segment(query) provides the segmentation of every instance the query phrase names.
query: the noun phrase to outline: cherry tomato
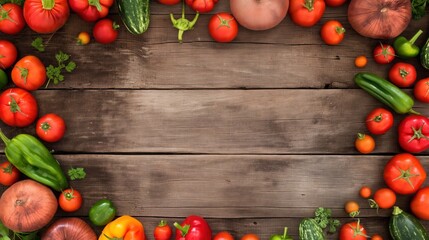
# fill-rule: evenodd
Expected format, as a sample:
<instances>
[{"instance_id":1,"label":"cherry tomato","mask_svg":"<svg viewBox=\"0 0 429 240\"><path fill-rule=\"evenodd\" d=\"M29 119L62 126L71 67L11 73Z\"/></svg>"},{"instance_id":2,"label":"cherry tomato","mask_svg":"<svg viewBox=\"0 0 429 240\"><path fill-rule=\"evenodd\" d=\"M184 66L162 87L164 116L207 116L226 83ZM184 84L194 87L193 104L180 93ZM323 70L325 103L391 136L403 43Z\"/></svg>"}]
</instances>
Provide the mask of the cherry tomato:
<instances>
[{"instance_id":1,"label":"cherry tomato","mask_svg":"<svg viewBox=\"0 0 429 240\"><path fill-rule=\"evenodd\" d=\"M229 232L225 231L222 231L218 233L214 236L213 240L234 240L234 238Z\"/></svg>"},{"instance_id":2,"label":"cherry tomato","mask_svg":"<svg viewBox=\"0 0 429 240\"><path fill-rule=\"evenodd\" d=\"M358 56L355 59L354 63L356 67L360 68L364 68L367 64L368 61L366 56L362 55Z\"/></svg>"},{"instance_id":3,"label":"cherry tomato","mask_svg":"<svg viewBox=\"0 0 429 240\"><path fill-rule=\"evenodd\" d=\"M429 103L429 78L425 78L418 81L417 82L414 87L414 95L416 99L420 101L425 103Z\"/></svg>"},{"instance_id":4,"label":"cherry tomato","mask_svg":"<svg viewBox=\"0 0 429 240\"><path fill-rule=\"evenodd\" d=\"M423 220L429 220L429 187L425 187L420 189L419 189L412 199L410 206L412 213L417 217Z\"/></svg>"},{"instance_id":5,"label":"cherry tomato","mask_svg":"<svg viewBox=\"0 0 429 240\"><path fill-rule=\"evenodd\" d=\"M321 32L320 32L322 40L327 44L330 45L336 45L340 44L343 40L344 39L345 29L339 21L334 20L330 20L326 22L322 25Z\"/></svg>"},{"instance_id":6,"label":"cherry tomato","mask_svg":"<svg viewBox=\"0 0 429 240\"><path fill-rule=\"evenodd\" d=\"M365 123L367 128L369 132L376 135L380 135L385 133L393 126L394 118L392 113L388 110L380 107L381 108L376 108L374 109L367 115Z\"/></svg>"},{"instance_id":7,"label":"cherry tomato","mask_svg":"<svg viewBox=\"0 0 429 240\"><path fill-rule=\"evenodd\" d=\"M172 235L172 230L170 226L168 225L166 221L162 220L161 220L159 224L155 227L154 232L154 239L157 240L170 240Z\"/></svg>"},{"instance_id":8,"label":"cherry tomato","mask_svg":"<svg viewBox=\"0 0 429 240\"><path fill-rule=\"evenodd\" d=\"M344 4L347 0L325 0L326 5L332 7L338 7Z\"/></svg>"},{"instance_id":9,"label":"cherry tomato","mask_svg":"<svg viewBox=\"0 0 429 240\"><path fill-rule=\"evenodd\" d=\"M158 0L159 3L166 5L173 5L177 4L181 2L181 0Z\"/></svg>"},{"instance_id":10,"label":"cherry tomato","mask_svg":"<svg viewBox=\"0 0 429 240\"><path fill-rule=\"evenodd\" d=\"M93 28L93 35L95 40L100 43L104 44L108 44L114 42L117 38L119 25L114 22L113 20L106 18L98 21Z\"/></svg>"},{"instance_id":11,"label":"cherry tomato","mask_svg":"<svg viewBox=\"0 0 429 240\"><path fill-rule=\"evenodd\" d=\"M77 44L80 45L85 45L89 44L90 40L90 34L87 32L80 32L78 35L77 40Z\"/></svg>"},{"instance_id":12,"label":"cherry tomato","mask_svg":"<svg viewBox=\"0 0 429 240\"><path fill-rule=\"evenodd\" d=\"M356 217L359 213L360 208L358 203L355 201L347 201L344 206L345 212L351 216L352 217Z\"/></svg>"},{"instance_id":13,"label":"cherry tomato","mask_svg":"<svg viewBox=\"0 0 429 240\"><path fill-rule=\"evenodd\" d=\"M411 64L403 62L400 62L396 63L390 68L389 73L389 80L394 84L399 87L409 87L416 81L417 77L417 75L416 68Z\"/></svg>"},{"instance_id":14,"label":"cherry tomato","mask_svg":"<svg viewBox=\"0 0 429 240\"><path fill-rule=\"evenodd\" d=\"M60 140L64 136L66 128L65 121L58 115L53 113L49 113L39 118L39 119L36 124L36 133L38 137L47 142L56 142Z\"/></svg>"},{"instance_id":15,"label":"cherry tomato","mask_svg":"<svg viewBox=\"0 0 429 240\"><path fill-rule=\"evenodd\" d=\"M371 238L371 240L383 240L382 236L378 234L374 234Z\"/></svg>"},{"instance_id":16,"label":"cherry tomato","mask_svg":"<svg viewBox=\"0 0 429 240\"><path fill-rule=\"evenodd\" d=\"M59 199L59 205L63 211L68 212L74 212L78 210L82 205L83 199L79 191L78 191L74 189L66 189L60 194Z\"/></svg>"},{"instance_id":17,"label":"cherry tomato","mask_svg":"<svg viewBox=\"0 0 429 240\"><path fill-rule=\"evenodd\" d=\"M362 186L359 192L359 195L363 198L367 199L371 196L372 192L371 188L367 186Z\"/></svg>"},{"instance_id":18,"label":"cherry tomato","mask_svg":"<svg viewBox=\"0 0 429 240\"><path fill-rule=\"evenodd\" d=\"M360 222L361 221L353 221L355 222L351 222L343 224L340 229L339 235L339 239L344 240L366 240L368 236L367 237L367 232L366 230Z\"/></svg>"},{"instance_id":19,"label":"cherry tomato","mask_svg":"<svg viewBox=\"0 0 429 240\"><path fill-rule=\"evenodd\" d=\"M7 3L0 6L0 32L13 35L18 33L22 31L26 24L23 16L23 12L22 7L16 4L12 3Z\"/></svg>"},{"instance_id":20,"label":"cherry tomato","mask_svg":"<svg viewBox=\"0 0 429 240\"><path fill-rule=\"evenodd\" d=\"M0 95L0 119L6 124L10 126L25 127L33 123L37 117L38 112L38 108L37 101L31 93L23 89L19 88L10 88L3 91Z\"/></svg>"},{"instance_id":21,"label":"cherry tomato","mask_svg":"<svg viewBox=\"0 0 429 240\"><path fill-rule=\"evenodd\" d=\"M370 202L376 203L370 207L373 207L387 209L393 207L396 202L396 195L394 191L388 188L379 188L374 194L373 199L374 200Z\"/></svg>"},{"instance_id":22,"label":"cherry tomato","mask_svg":"<svg viewBox=\"0 0 429 240\"><path fill-rule=\"evenodd\" d=\"M240 240L260 240L260 239L257 235L252 233L247 233L249 234L244 234L246 235L242 236Z\"/></svg>"},{"instance_id":23,"label":"cherry tomato","mask_svg":"<svg viewBox=\"0 0 429 240\"><path fill-rule=\"evenodd\" d=\"M381 43L375 47L373 51L373 57L376 63L381 64L387 64L393 61L395 57L395 53L394 49L391 45L387 44L383 44Z\"/></svg>"},{"instance_id":24,"label":"cherry tomato","mask_svg":"<svg viewBox=\"0 0 429 240\"><path fill-rule=\"evenodd\" d=\"M5 69L9 68L11 66L14 64L17 58L17 49L13 43L9 41L5 40L0 40L0 68Z\"/></svg>"},{"instance_id":25,"label":"cherry tomato","mask_svg":"<svg viewBox=\"0 0 429 240\"><path fill-rule=\"evenodd\" d=\"M216 41L219 42L230 42L235 39L238 33L238 26L237 22L234 17L230 14L225 12L220 12L222 13L217 13L213 15L210 19L208 27L210 36Z\"/></svg>"},{"instance_id":26,"label":"cherry tomato","mask_svg":"<svg viewBox=\"0 0 429 240\"><path fill-rule=\"evenodd\" d=\"M289 14L292 21L299 26L308 27L314 26L321 18L325 11L326 6L324 0L316 0L312 1L304 0L290 0L289 5Z\"/></svg>"},{"instance_id":27,"label":"cherry tomato","mask_svg":"<svg viewBox=\"0 0 429 240\"><path fill-rule=\"evenodd\" d=\"M37 90L39 88L46 82L47 77L46 73L46 69L44 65L41 60L37 56L29 55L22 58L17 62L12 70L11 74L11 78L15 85L26 90L31 91Z\"/></svg>"},{"instance_id":28,"label":"cherry tomato","mask_svg":"<svg viewBox=\"0 0 429 240\"><path fill-rule=\"evenodd\" d=\"M0 164L0 184L4 185L5 186L10 186L19 180L20 176L20 171L8 161L6 161Z\"/></svg>"},{"instance_id":29,"label":"cherry tomato","mask_svg":"<svg viewBox=\"0 0 429 240\"><path fill-rule=\"evenodd\" d=\"M372 152L375 148L375 140L370 135L366 134L358 133L355 142L355 147L360 153L367 154Z\"/></svg>"}]
</instances>

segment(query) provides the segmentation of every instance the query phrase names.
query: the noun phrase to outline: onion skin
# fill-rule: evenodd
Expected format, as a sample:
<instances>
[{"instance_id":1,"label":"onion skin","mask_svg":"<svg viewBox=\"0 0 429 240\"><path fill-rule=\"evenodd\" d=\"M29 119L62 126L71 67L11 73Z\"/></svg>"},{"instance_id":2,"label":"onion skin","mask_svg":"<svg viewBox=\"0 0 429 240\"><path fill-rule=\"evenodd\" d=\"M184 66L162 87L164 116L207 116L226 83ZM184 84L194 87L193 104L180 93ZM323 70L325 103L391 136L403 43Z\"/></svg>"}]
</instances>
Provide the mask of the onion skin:
<instances>
[{"instance_id":1,"label":"onion skin","mask_svg":"<svg viewBox=\"0 0 429 240\"><path fill-rule=\"evenodd\" d=\"M289 0L230 0L230 6L231 12L240 25L248 29L253 30L265 30L273 28L279 24L286 16L288 11L289 5Z\"/></svg>"},{"instance_id":2,"label":"onion skin","mask_svg":"<svg viewBox=\"0 0 429 240\"><path fill-rule=\"evenodd\" d=\"M69 218L61 218L55 221L42 235L41 240L97 240L97 236L91 227L84 221L79 218L73 217Z\"/></svg>"},{"instance_id":3,"label":"onion skin","mask_svg":"<svg viewBox=\"0 0 429 240\"><path fill-rule=\"evenodd\" d=\"M36 231L46 226L51 221L55 214L58 207L57 199L51 189L33 180L26 179L28 180L23 180L16 183L4 191L0 199L0 220L6 227L15 232L21 232L23 233Z\"/></svg>"},{"instance_id":4,"label":"onion skin","mask_svg":"<svg viewBox=\"0 0 429 240\"><path fill-rule=\"evenodd\" d=\"M348 9L348 20L354 30L363 36L376 39L390 39L399 36L406 28L410 22L412 16L411 9L411 0L351 0Z\"/></svg>"}]
</instances>

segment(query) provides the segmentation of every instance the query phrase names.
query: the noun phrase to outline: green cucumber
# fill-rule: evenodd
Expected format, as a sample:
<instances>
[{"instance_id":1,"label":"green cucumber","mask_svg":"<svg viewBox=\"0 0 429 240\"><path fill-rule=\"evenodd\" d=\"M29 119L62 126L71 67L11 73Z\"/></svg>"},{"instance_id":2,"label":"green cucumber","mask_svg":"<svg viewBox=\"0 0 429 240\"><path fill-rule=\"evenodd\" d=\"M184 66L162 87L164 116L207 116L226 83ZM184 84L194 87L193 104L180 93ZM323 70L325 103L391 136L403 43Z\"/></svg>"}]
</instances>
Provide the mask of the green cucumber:
<instances>
[{"instance_id":1,"label":"green cucumber","mask_svg":"<svg viewBox=\"0 0 429 240\"><path fill-rule=\"evenodd\" d=\"M389 227L390 234L393 240L429 240L429 236L423 225L421 224L419 220L412 215L403 211L399 207L395 206L393 210L392 215L390 218Z\"/></svg>"},{"instance_id":2,"label":"green cucumber","mask_svg":"<svg viewBox=\"0 0 429 240\"><path fill-rule=\"evenodd\" d=\"M119 8L119 14L122 20L128 31L134 34L142 34L148 29L150 21L150 10L149 8L150 4L150 0L117 0L118 10Z\"/></svg>"},{"instance_id":3,"label":"green cucumber","mask_svg":"<svg viewBox=\"0 0 429 240\"><path fill-rule=\"evenodd\" d=\"M420 114L412 109L414 105L414 100L406 93L396 86L390 82L380 77L375 74L369 73L357 73L354 78L355 83L364 90L377 99L388 106L396 112L400 114L411 113L416 114Z\"/></svg>"},{"instance_id":4,"label":"green cucumber","mask_svg":"<svg viewBox=\"0 0 429 240\"><path fill-rule=\"evenodd\" d=\"M421 49L420 54L420 60L421 64L425 69L429 69L429 38Z\"/></svg>"},{"instance_id":5,"label":"green cucumber","mask_svg":"<svg viewBox=\"0 0 429 240\"><path fill-rule=\"evenodd\" d=\"M314 219L310 218L305 218L300 222L299 227L299 239L302 240L325 240L325 237L322 229Z\"/></svg>"}]
</instances>

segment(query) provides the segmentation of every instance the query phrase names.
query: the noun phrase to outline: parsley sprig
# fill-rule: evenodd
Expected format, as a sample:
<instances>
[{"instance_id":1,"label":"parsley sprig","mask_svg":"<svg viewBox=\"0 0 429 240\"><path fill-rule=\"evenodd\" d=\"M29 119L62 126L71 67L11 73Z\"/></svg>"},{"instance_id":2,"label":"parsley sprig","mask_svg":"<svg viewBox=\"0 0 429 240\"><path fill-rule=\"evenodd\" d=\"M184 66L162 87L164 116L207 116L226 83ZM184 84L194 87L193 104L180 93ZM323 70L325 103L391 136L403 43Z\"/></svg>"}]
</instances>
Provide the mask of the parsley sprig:
<instances>
[{"instance_id":1,"label":"parsley sprig","mask_svg":"<svg viewBox=\"0 0 429 240\"><path fill-rule=\"evenodd\" d=\"M46 69L48 80L46 87L46 89L51 81L55 84L55 85L64 80L63 70L70 73L71 72L76 68L76 64L75 62L70 60L70 55L67 54L61 51L60 51L55 55L56 61L57 59L58 66L49 65Z\"/></svg>"},{"instance_id":2,"label":"parsley sprig","mask_svg":"<svg viewBox=\"0 0 429 240\"><path fill-rule=\"evenodd\" d=\"M84 169L85 168L71 168L68 170L68 174L70 178L70 180L74 180L83 179L86 177L86 173Z\"/></svg>"},{"instance_id":3,"label":"parsley sprig","mask_svg":"<svg viewBox=\"0 0 429 240\"><path fill-rule=\"evenodd\" d=\"M45 45L42 38L40 37L38 37L32 41L31 46L38 50L40 52L44 52L45 50Z\"/></svg>"}]
</instances>

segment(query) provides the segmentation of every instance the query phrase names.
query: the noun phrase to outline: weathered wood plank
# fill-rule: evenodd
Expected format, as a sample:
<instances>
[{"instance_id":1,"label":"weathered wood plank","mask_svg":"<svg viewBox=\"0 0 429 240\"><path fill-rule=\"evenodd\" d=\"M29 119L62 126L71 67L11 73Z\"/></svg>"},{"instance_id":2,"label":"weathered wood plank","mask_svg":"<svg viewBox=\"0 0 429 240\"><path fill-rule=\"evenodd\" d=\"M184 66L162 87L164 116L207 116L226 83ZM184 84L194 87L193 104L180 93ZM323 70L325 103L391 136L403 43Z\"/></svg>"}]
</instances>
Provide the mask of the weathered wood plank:
<instances>
[{"instance_id":1,"label":"weathered wood plank","mask_svg":"<svg viewBox=\"0 0 429 240\"><path fill-rule=\"evenodd\" d=\"M39 90L34 93L40 105L40 115L50 112L54 112L64 117L68 126L68 131L60 142L48 145L59 152L77 152L100 153L110 152L167 153L206 153L241 154L357 154L353 143L357 132L366 132L364 120L367 113L374 108L384 106L361 89L346 90L330 89L326 90L169 90L162 91L152 90L143 91L125 90L121 91L111 90L100 91L90 90L81 91L51 90ZM396 140L396 127L402 116L396 116L396 126L384 136L376 136L377 146L374 153L396 153L400 150ZM34 133L33 126L23 129L13 129L1 123L0 127L10 136L20 132ZM429 116L429 110L424 104L418 103L416 110Z\"/></svg>"},{"instance_id":2,"label":"weathered wood plank","mask_svg":"<svg viewBox=\"0 0 429 240\"><path fill-rule=\"evenodd\" d=\"M346 21L346 7L331 8L319 24L311 28L304 28L294 25L288 17L276 28L266 31L251 31L240 27L239 35L233 43L227 44L214 43L206 28L211 14L203 15L194 30L186 32L183 45L177 42L177 30L172 27L168 15L170 8L153 3L155 12L152 16L150 28L145 34L137 36L128 33L124 27L120 31L119 39L113 44L103 45L94 42L87 46L79 46L75 44L75 38L80 31L91 31L93 24L86 23L73 14L66 26L54 35L43 35L44 40L49 41L46 53L37 53L29 44L38 35L28 29L16 36L3 36L17 43L21 55L34 54L41 57L45 64L53 64L55 51L62 50L72 55L79 67L72 75L66 75L65 83L50 88L113 88L154 89L231 88L355 88L352 79L357 70L352 63L356 56L363 54L371 57L371 51L378 41L358 36ZM344 42L339 46L327 46L320 40L319 31L322 23L330 19L339 19L348 31ZM428 15L424 19L412 22L404 34L410 36L419 28L428 30ZM365 70L385 75L389 66L378 66L370 58L370 62ZM418 68L419 76L424 77L427 73L416 60L411 60ZM422 46L427 35L420 37L417 43ZM227 3L221 3L219 9L228 9ZM119 16L111 15L115 20L120 21Z\"/></svg>"}]
</instances>

